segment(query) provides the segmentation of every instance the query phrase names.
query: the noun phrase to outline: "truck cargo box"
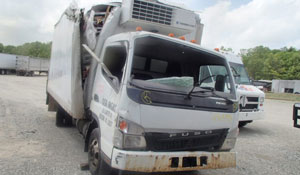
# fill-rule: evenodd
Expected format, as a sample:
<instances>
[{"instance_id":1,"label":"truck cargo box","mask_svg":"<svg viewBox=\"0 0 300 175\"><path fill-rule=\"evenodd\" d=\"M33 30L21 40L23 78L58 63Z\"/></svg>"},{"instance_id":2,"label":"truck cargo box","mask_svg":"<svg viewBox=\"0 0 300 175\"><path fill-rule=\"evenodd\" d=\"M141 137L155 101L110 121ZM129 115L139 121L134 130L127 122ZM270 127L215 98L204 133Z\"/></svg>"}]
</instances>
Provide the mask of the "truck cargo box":
<instances>
[{"instance_id":1,"label":"truck cargo box","mask_svg":"<svg viewBox=\"0 0 300 175\"><path fill-rule=\"evenodd\" d=\"M32 75L34 71L35 72L48 72L49 65L49 61L48 59L38 58L32 58L28 56L16 56L16 67L17 75Z\"/></svg>"},{"instance_id":2,"label":"truck cargo box","mask_svg":"<svg viewBox=\"0 0 300 175\"><path fill-rule=\"evenodd\" d=\"M83 100L82 80L81 76L80 49L80 27L79 14L75 15L74 9L69 8L65 12L61 17L55 27L51 54L50 67L48 77L48 82L47 91L52 98L67 112L73 117L78 119L83 118L84 111Z\"/></svg>"},{"instance_id":3,"label":"truck cargo box","mask_svg":"<svg viewBox=\"0 0 300 175\"><path fill-rule=\"evenodd\" d=\"M0 53L0 70L1 70L0 74L8 73L6 72L8 71L15 71L16 67L16 55L6 54Z\"/></svg>"}]
</instances>

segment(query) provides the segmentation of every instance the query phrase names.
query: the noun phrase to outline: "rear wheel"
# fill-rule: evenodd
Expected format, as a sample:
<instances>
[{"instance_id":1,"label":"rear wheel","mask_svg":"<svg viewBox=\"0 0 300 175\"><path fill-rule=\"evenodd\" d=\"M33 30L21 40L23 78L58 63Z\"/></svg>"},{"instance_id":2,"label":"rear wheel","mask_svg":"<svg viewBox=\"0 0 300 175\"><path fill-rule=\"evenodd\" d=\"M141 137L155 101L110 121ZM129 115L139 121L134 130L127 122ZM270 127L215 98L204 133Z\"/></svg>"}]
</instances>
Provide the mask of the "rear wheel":
<instances>
[{"instance_id":1,"label":"rear wheel","mask_svg":"<svg viewBox=\"0 0 300 175\"><path fill-rule=\"evenodd\" d=\"M109 174L111 171L111 167L104 162L102 158L100 139L100 132L99 128L95 128L92 132L89 139L88 154L88 158L89 168L92 175L106 174Z\"/></svg>"},{"instance_id":2,"label":"rear wheel","mask_svg":"<svg viewBox=\"0 0 300 175\"><path fill-rule=\"evenodd\" d=\"M72 117L67 114L62 108L58 108L56 115L56 126L60 127L65 126L72 126Z\"/></svg>"}]
</instances>

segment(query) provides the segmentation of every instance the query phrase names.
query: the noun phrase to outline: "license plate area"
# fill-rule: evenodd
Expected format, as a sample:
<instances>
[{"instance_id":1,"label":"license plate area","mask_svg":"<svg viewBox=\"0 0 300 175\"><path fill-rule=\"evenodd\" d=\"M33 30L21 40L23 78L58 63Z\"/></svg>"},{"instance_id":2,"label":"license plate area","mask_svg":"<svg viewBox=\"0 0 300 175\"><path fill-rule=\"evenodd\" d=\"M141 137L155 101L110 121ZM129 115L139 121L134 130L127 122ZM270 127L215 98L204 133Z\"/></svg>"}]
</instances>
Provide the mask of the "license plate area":
<instances>
[{"instance_id":1,"label":"license plate area","mask_svg":"<svg viewBox=\"0 0 300 175\"><path fill-rule=\"evenodd\" d=\"M199 167L203 167L207 165L208 157L206 156L201 156L199 157L176 157L170 158L170 167L173 168L186 168Z\"/></svg>"}]
</instances>

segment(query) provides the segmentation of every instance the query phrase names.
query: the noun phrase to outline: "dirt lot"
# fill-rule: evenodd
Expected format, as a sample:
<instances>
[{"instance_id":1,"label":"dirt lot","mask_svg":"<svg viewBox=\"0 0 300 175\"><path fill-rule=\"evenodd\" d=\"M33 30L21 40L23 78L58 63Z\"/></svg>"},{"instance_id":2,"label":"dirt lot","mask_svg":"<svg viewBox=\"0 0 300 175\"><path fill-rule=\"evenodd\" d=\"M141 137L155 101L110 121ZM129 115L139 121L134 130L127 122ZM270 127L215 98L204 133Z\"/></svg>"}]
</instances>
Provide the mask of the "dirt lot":
<instances>
[{"instance_id":1,"label":"dirt lot","mask_svg":"<svg viewBox=\"0 0 300 175\"><path fill-rule=\"evenodd\" d=\"M13 174L42 174L57 175L66 174L70 175L81 174L79 175L89 174L88 172L80 171L79 164L87 160L87 154L83 152L83 140L75 128L57 128L55 125L55 114L48 112L45 103L45 95L46 77L28 77L6 76L0 75L0 174L6 175ZM285 174L289 175L293 174L298 175L300 171L300 129L294 129L292 126L292 110L293 102L269 100L266 100L265 106L266 118L248 125L240 130L238 142L235 149L238 153L238 160L236 168L217 170L203 170L198 172L184 173L172 173L175 174L196 174L207 175L226 174L230 175L239 174Z\"/></svg>"}]
</instances>

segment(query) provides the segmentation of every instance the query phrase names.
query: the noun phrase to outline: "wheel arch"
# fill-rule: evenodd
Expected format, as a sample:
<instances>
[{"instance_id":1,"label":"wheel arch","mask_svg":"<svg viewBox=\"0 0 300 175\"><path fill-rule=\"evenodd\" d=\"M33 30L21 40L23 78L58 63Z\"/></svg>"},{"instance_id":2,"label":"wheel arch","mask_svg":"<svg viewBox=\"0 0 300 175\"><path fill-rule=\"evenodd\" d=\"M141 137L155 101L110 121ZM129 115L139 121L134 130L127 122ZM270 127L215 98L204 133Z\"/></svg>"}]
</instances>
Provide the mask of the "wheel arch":
<instances>
[{"instance_id":1,"label":"wheel arch","mask_svg":"<svg viewBox=\"0 0 300 175\"><path fill-rule=\"evenodd\" d=\"M101 138L101 133L99 120L98 119L96 115L97 114L92 113L94 112L89 112L90 114L91 121L89 123L84 135L85 135L85 142L84 151L87 152L88 150L88 145L90 136L92 132L95 128L99 128L99 133L100 131L99 135Z\"/></svg>"}]
</instances>

